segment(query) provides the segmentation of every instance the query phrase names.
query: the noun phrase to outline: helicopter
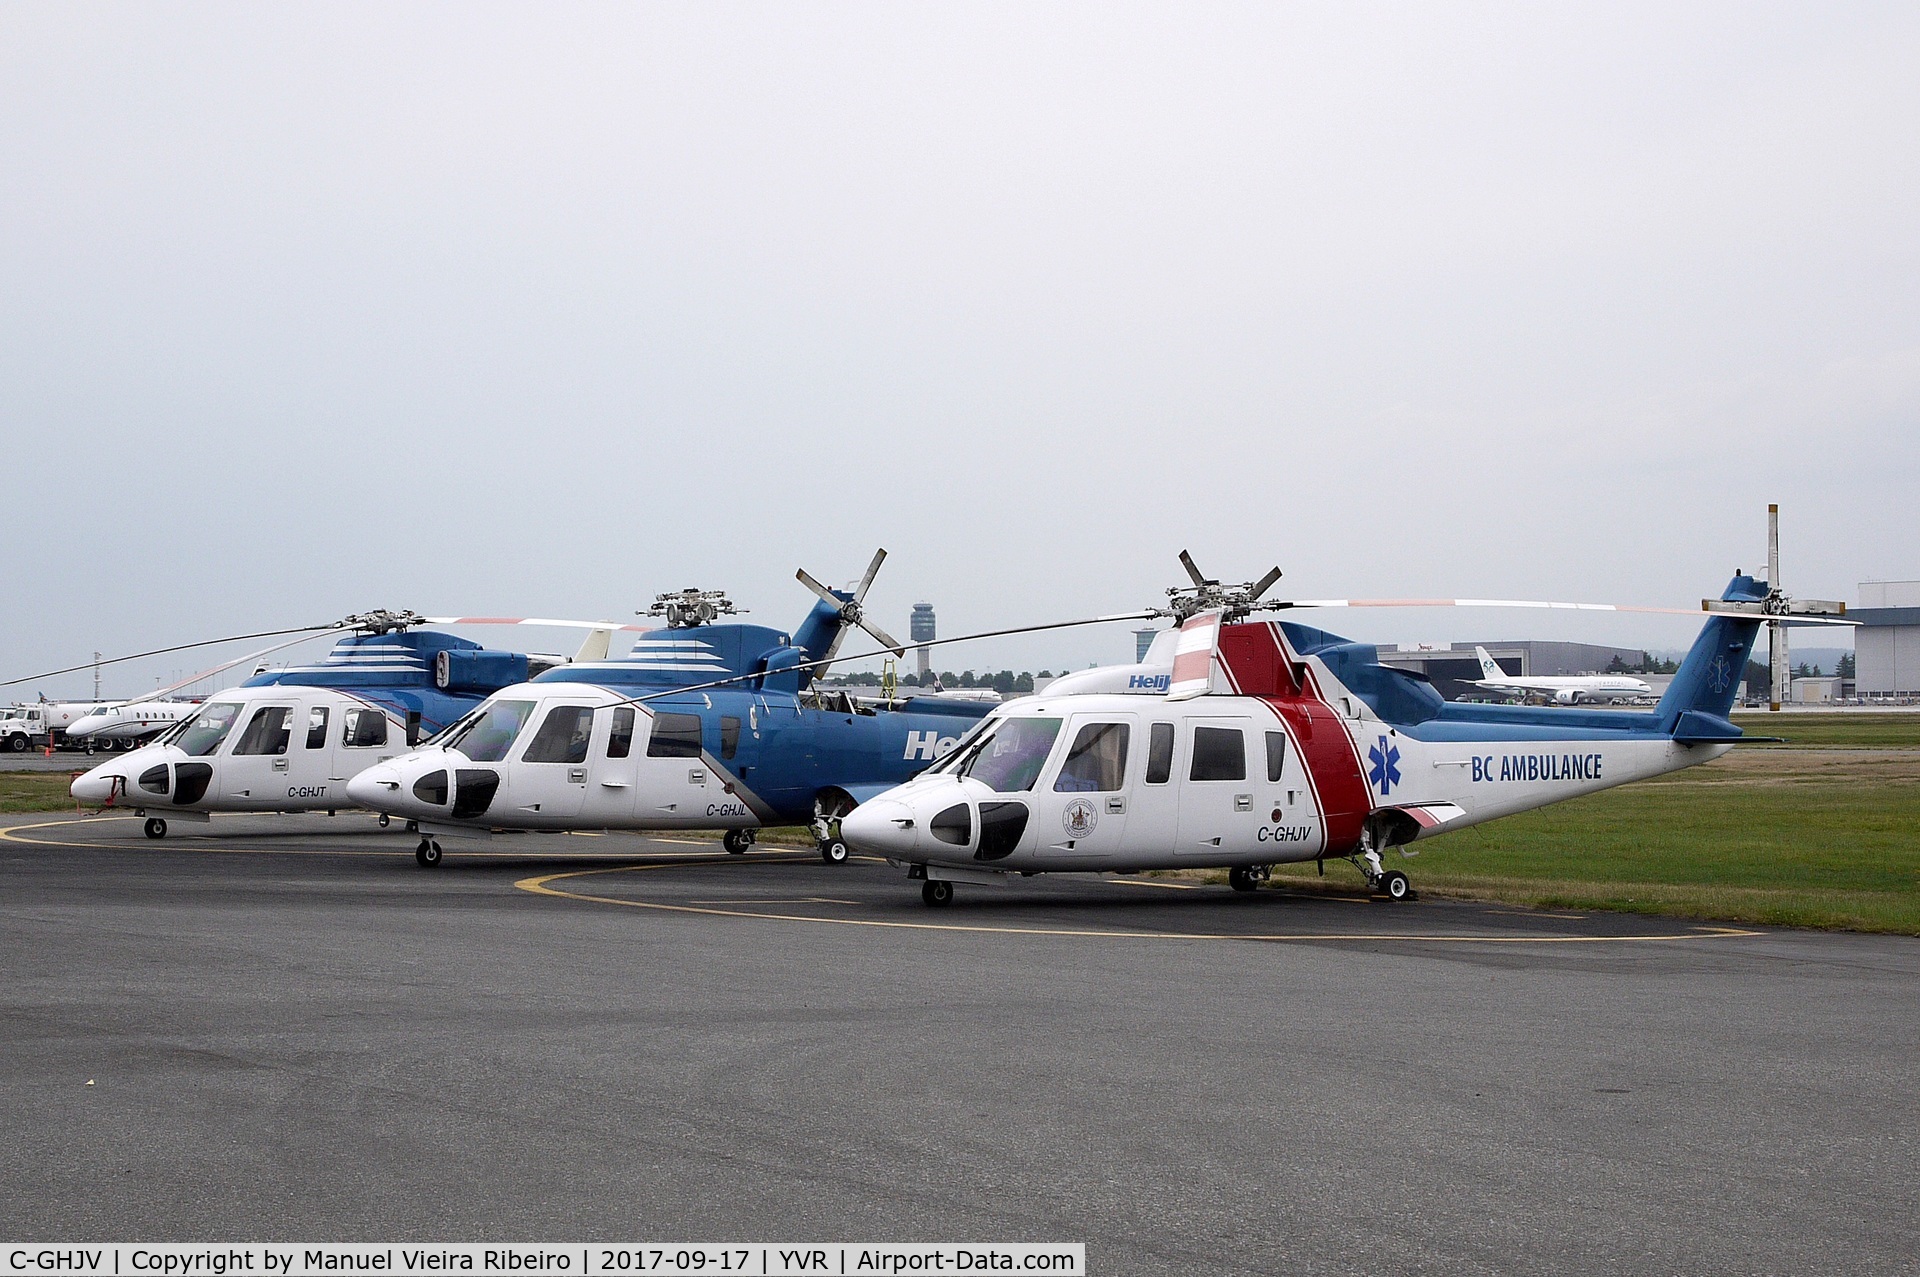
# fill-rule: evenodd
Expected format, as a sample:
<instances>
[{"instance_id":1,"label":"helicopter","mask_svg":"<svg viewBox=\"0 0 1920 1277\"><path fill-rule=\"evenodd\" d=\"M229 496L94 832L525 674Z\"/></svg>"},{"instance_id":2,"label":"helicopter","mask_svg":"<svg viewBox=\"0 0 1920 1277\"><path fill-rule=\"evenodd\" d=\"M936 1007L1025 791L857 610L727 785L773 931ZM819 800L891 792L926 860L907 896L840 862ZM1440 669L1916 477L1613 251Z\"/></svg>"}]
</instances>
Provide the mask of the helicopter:
<instances>
[{"instance_id":1,"label":"helicopter","mask_svg":"<svg viewBox=\"0 0 1920 1277\"><path fill-rule=\"evenodd\" d=\"M1314 600L1261 602L1280 570L1242 587L1205 579L1183 553L1194 586L1171 591L1178 629L1165 632L1143 666L1088 671L997 710L921 776L862 803L842 821L841 833L852 849L883 857L918 880L927 906L948 906L957 883L1006 884L1013 875L1224 866L1233 891L1254 891L1278 864L1346 859L1360 870L1374 894L1395 901L1415 898L1408 876L1381 861L1385 851L1496 818L1710 761L1744 735L1727 717L1761 623L1847 624L1738 572L1717 600L1702 600L1708 619L1658 706L1636 712L1446 702L1424 676L1379 663L1376 647L1291 621L1253 621L1253 612L1304 607L1489 604L1495 600Z\"/></svg>"},{"instance_id":2,"label":"helicopter","mask_svg":"<svg viewBox=\"0 0 1920 1277\"><path fill-rule=\"evenodd\" d=\"M593 659L606 653L616 623L473 617L425 618L411 612L378 611L303 630L300 637L250 655L253 659L312 637L315 630L348 630L321 662L270 670L263 666L239 687L211 696L152 742L74 778L69 793L82 806L133 808L149 838L165 838L169 819L208 823L212 813L329 811L351 806L345 783L366 767L393 757L463 715L492 691L568 662L568 657L490 650L469 639L418 627L432 623L571 625L593 628L575 659Z\"/></svg>"},{"instance_id":3,"label":"helicopter","mask_svg":"<svg viewBox=\"0 0 1920 1277\"><path fill-rule=\"evenodd\" d=\"M578 662L496 691L466 718L417 749L364 770L346 785L352 802L413 823L421 835L415 858L425 868L442 863L442 837L490 837L493 830L721 830L726 851L744 854L767 824L809 824L824 862L843 864L849 853L839 823L861 801L906 779L936 760L993 707L979 702L933 696L858 698L820 682L851 629L862 629L895 655L906 649L868 617L863 603L887 552L882 548L852 589L831 589L802 570L795 575L818 599L794 633L721 619L738 612L723 592L691 590L660 596L646 614L666 624L642 633L624 659Z\"/></svg>"}]
</instances>

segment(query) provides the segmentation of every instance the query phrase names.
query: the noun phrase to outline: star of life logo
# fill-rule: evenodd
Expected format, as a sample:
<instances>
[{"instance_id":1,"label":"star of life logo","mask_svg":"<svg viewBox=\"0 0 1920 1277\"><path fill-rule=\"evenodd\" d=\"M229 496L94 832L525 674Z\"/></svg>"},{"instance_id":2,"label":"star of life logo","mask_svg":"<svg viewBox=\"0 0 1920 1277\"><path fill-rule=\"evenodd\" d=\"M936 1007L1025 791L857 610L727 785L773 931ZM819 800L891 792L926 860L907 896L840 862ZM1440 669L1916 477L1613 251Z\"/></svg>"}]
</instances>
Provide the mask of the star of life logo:
<instances>
[{"instance_id":1,"label":"star of life logo","mask_svg":"<svg viewBox=\"0 0 1920 1277\"><path fill-rule=\"evenodd\" d=\"M1708 669L1707 678L1710 689L1717 694L1724 693L1732 684L1732 669L1725 656L1717 656Z\"/></svg>"},{"instance_id":2,"label":"star of life logo","mask_svg":"<svg viewBox=\"0 0 1920 1277\"><path fill-rule=\"evenodd\" d=\"M1387 796L1393 786L1401 783L1402 779L1398 766L1401 756L1400 751L1383 735L1378 738L1378 743L1368 748L1368 758L1372 765L1368 773L1368 779L1371 785L1376 788L1381 796Z\"/></svg>"}]
</instances>

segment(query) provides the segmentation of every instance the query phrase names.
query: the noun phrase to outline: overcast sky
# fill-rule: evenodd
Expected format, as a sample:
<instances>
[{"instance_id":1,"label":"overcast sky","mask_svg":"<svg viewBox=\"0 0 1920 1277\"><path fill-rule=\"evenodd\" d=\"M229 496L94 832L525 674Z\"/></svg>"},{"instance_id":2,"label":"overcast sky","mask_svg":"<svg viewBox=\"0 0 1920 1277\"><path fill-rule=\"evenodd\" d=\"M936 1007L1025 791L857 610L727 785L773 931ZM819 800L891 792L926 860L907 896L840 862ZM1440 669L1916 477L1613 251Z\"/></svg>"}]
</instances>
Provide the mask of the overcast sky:
<instances>
[{"instance_id":1,"label":"overcast sky","mask_svg":"<svg viewBox=\"0 0 1920 1277\"><path fill-rule=\"evenodd\" d=\"M623 618L663 589L726 586L757 620L790 629L810 604L792 571L845 581L883 544L893 553L870 602L898 633L914 600L934 601L944 633L1142 606L1179 581L1178 550L1234 580L1283 566L1281 593L1569 598L1689 606L1764 559L1765 503L1783 505L1785 584L1799 595L1856 600L1859 580L1920 576L1920 11L1910 5L1203 5L5 6L0 12L0 428L7 494L0 678L122 651L370 609ZM1692 621L1431 613L1321 615L1324 627L1383 642L1539 636L1680 647ZM941 666L1059 667L1131 652L1124 629L954 649ZM197 658L169 658L108 682L126 691Z\"/></svg>"}]
</instances>

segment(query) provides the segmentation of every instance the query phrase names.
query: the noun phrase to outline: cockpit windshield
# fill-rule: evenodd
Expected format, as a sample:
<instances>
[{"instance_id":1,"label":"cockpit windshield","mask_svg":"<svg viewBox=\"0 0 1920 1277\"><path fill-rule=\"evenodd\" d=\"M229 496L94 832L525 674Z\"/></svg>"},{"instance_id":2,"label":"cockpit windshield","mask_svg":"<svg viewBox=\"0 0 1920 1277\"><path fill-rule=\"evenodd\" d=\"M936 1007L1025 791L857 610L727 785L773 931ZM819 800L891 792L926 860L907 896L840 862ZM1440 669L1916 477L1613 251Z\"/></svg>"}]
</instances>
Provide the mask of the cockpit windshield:
<instances>
[{"instance_id":1,"label":"cockpit windshield","mask_svg":"<svg viewBox=\"0 0 1920 1277\"><path fill-rule=\"evenodd\" d=\"M994 730L985 733L963 753L956 749L957 762L949 769L956 776L971 777L998 793L1016 793L1030 790L1039 776L1061 727L1062 719L1053 717L1022 717L1000 720Z\"/></svg>"},{"instance_id":2,"label":"cockpit windshield","mask_svg":"<svg viewBox=\"0 0 1920 1277\"><path fill-rule=\"evenodd\" d=\"M239 717L243 706L236 703L213 702L204 706L197 715L184 724L176 744L189 757L203 757L212 754L222 743Z\"/></svg>"},{"instance_id":3,"label":"cockpit windshield","mask_svg":"<svg viewBox=\"0 0 1920 1277\"><path fill-rule=\"evenodd\" d=\"M502 760L527 723L534 705L533 701L507 700L492 702L482 707L463 729L449 733L443 744L444 748L461 750L473 762L497 762Z\"/></svg>"},{"instance_id":4,"label":"cockpit windshield","mask_svg":"<svg viewBox=\"0 0 1920 1277\"><path fill-rule=\"evenodd\" d=\"M475 710L461 716L432 734L419 741L413 748L420 749L444 745L454 736L464 731L477 715L479 711Z\"/></svg>"}]
</instances>

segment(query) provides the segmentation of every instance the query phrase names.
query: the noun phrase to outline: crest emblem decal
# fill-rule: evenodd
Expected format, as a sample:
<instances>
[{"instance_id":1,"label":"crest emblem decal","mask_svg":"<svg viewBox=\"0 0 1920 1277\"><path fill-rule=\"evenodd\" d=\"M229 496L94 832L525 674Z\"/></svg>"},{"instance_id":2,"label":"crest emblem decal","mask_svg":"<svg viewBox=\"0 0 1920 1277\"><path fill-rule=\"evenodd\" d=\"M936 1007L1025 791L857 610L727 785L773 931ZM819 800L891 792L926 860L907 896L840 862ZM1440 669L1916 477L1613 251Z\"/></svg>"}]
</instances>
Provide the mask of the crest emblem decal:
<instances>
[{"instance_id":1,"label":"crest emblem decal","mask_svg":"<svg viewBox=\"0 0 1920 1277\"><path fill-rule=\"evenodd\" d=\"M1097 824L1098 816L1096 805L1088 799L1078 798L1067 804L1063 814L1063 826L1068 836L1075 839L1084 838L1092 833Z\"/></svg>"}]
</instances>

